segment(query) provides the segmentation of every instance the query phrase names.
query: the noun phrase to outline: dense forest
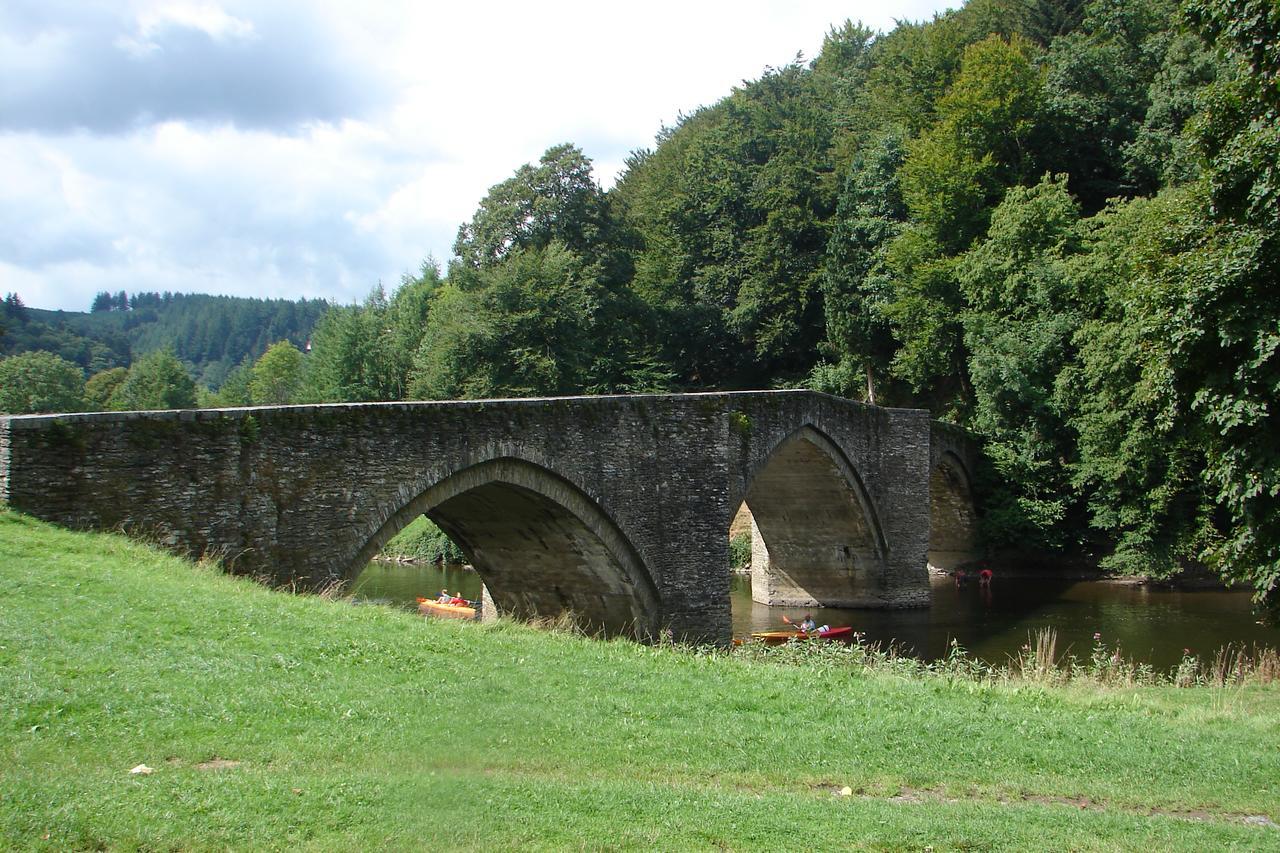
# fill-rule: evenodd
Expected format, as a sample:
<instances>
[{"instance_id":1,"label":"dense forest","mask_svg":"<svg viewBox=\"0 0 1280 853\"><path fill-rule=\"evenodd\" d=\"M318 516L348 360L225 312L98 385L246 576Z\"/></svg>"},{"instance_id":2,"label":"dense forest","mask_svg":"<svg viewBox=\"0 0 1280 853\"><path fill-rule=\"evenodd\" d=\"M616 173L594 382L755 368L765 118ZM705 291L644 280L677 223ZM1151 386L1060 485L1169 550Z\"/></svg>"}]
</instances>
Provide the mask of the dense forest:
<instances>
[{"instance_id":1,"label":"dense forest","mask_svg":"<svg viewBox=\"0 0 1280 853\"><path fill-rule=\"evenodd\" d=\"M924 407L975 432L986 445L985 525L991 547L1031 547L1087 558L1118 571L1164 576L1197 561L1280 599L1280 455L1275 407L1280 384L1280 7L1272 0L971 0L962 9L879 34L849 22L830 30L817 57L772 69L659 132L652 148L633 152L613 188L602 190L580 148L560 144L491 189L459 234L446 270L430 259L390 295L378 287L363 304L330 309L319 321L306 357L285 342L227 376L218 400L374 400L805 386L883 405Z\"/></svg>"},{"instance_id":2,"label":"dense forest","mask_svg":"<svg viewBox=\"0 0 1280 853\"><path fill-rule=\"evenodd\" d=\"M260 357L272 343L285 339L303 347L314 325L330 305L323 300L281 300L193 294L141 292L131 295L123 291L116 294L98 293L87 313L42 310L26 307L18 294L7 294L0 310L0 356L38 350L53 353L76 365L90 375L113 368L128 367L135 358L157 350L169 349L186 365L195 382L215 390L239 364Z\"/></svg>"}]
</instances>

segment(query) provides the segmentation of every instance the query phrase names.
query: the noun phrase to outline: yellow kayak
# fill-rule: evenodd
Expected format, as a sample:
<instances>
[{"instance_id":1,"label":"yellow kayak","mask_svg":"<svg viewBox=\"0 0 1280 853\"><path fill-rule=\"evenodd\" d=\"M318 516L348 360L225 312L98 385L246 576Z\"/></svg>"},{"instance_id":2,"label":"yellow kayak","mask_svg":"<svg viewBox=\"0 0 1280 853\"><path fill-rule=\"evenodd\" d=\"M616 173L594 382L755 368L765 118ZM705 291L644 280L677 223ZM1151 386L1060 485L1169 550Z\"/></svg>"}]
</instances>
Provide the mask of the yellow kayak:
<instances>
[{"instance_id":1,"label":"yellow kayak","mask_svg":"<svg viewBox=\"0 0 1280 853\"><path fill-rule=\"evenodd\" d=\"M444 618L469 619L475 619L478 611L473 607L465 605L442 604L435 601L419 597L418 602L419 612L425 616L434 616Z\"/></svg>"}]
</instances>

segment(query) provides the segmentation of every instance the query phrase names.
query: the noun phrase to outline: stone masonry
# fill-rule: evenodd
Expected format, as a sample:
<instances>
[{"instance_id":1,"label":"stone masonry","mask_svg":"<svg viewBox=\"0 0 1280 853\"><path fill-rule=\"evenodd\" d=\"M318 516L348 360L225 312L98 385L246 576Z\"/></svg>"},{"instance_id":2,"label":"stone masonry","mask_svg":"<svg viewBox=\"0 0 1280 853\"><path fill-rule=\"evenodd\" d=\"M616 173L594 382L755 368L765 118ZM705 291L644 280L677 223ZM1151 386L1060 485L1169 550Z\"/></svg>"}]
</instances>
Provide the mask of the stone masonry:
<instances>
[{"instance_id":1,"label":"stone masonry","mask_svg":"<svg viewBox=\"0 0 1280 853\"><path fill-rule=\"evenodd\" d=\"M730 638L728 527L744 500L752 511L757 540L755 596L772 604L821 603L879 607L924 606L930 600L925 557L930 550L931 479L940 465L953 474L973 451L964 435L933 425L924 411L877 408L805 390L451 402L358 404L0 417L0 497L15 509L72 528L143 533L182 553L219 556L229 569L311 589L353 576L386 541L421 513L430 516L469 554L498 609L518 615L554 615L566 609L604 630L651 637L666 629L683 639L724 643ZM947 502L968 498L968 485L952 478Z\"/></svg>"}]
</instances>

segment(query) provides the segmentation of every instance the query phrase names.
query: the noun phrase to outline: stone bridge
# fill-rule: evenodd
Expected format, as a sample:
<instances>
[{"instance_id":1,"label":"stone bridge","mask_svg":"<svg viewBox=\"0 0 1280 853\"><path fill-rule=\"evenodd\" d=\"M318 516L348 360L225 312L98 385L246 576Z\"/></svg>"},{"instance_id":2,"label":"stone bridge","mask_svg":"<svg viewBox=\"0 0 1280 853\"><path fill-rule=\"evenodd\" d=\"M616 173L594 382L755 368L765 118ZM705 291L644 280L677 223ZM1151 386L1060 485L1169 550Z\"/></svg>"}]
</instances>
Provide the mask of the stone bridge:
<instances>
[{"instance_id":1,"label":"stone bridge","mask_svg":"<svg viewBox=\"0 0 1280 853\"><path fill-rule=\"evenodd\" d=\"M72 528L141 532L191 556L218 555L231 570L313 588L353 577L388 540L419 514L432 518L470 557L498 610L523 617L572 611L589 625L648 638L665 629L684 639L725 643L730 637L728 529L740 509L749 510L753 541L753 597L768 604L912 608L929 604L927 560L945 568L975 556L970 478L976 450L965 434L931 421L925 411L877 408L806 390L449 402L353 404L0 418L0 497L16 510Z\"/></svg>"}]
</instances>

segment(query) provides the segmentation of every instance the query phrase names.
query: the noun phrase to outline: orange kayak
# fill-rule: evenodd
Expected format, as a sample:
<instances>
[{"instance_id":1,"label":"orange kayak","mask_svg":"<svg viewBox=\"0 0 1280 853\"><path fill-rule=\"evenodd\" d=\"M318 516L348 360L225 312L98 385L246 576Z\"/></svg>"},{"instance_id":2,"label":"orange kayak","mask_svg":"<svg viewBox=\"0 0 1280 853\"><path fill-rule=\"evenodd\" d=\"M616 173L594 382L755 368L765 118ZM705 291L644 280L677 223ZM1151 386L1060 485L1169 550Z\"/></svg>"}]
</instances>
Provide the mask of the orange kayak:
<instances>
[{"instance_id":1,"label":"orange kayak","mask_svg":"<svg viewBox=\"0 0 1280 853\"><path fill-rule=\"evenodd\" d=\"M469 619L475 619L478 611L473 607L462 605L441 604L430 599L418 598L418 608L420 613L425 616L432 616L444 618Z\"/></svg>"}]
</instances>

